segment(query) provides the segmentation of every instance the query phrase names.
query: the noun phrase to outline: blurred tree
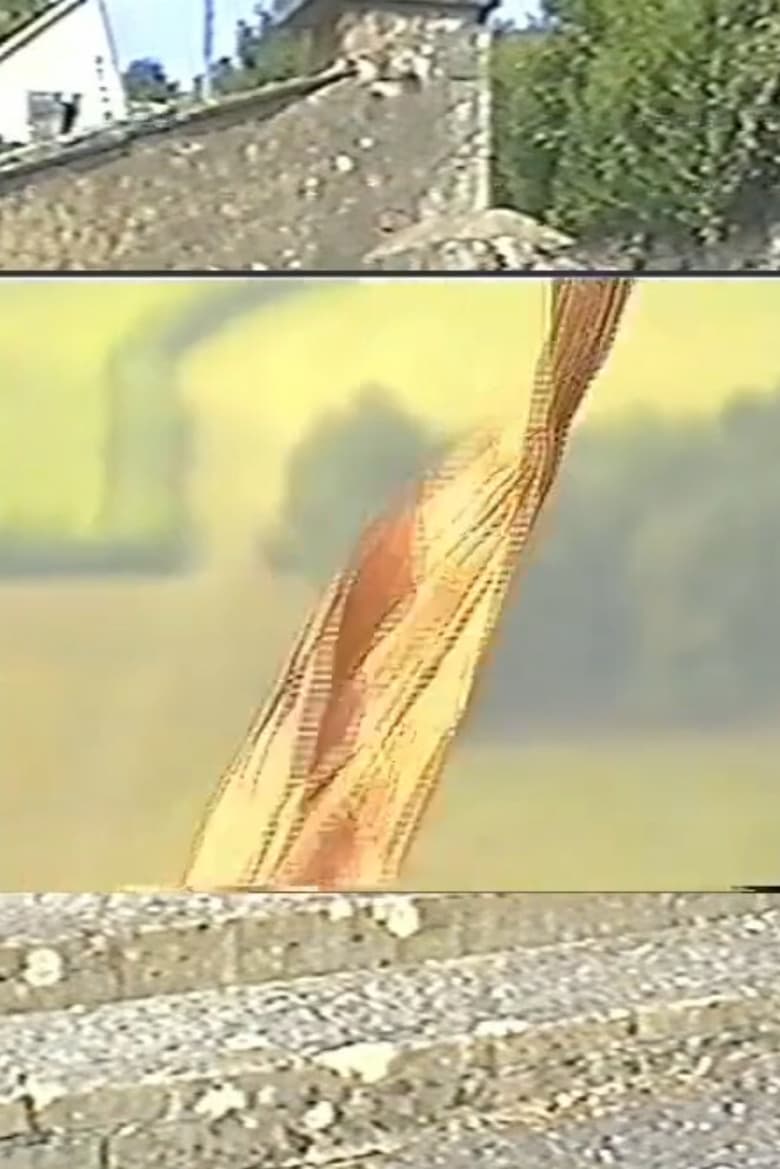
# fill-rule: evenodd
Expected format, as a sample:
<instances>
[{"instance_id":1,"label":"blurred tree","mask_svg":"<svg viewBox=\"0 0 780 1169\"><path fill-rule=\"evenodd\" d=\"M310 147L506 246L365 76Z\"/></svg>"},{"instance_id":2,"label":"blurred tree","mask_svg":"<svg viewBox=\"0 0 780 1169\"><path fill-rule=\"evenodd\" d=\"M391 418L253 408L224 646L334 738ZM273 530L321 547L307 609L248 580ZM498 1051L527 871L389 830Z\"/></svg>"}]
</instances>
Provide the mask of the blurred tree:
<instances>
[{"instance_id":1,"label":"blurred tree","mask_svg":"<svg viewBox=\"0 0 780 1169\"><path fill-rule=\"evenodd\" d=\"M168 101L178 92L178 83L170 81L161 62L153 58L142 58L131 61L123 75L123 80L127 97L132 101Z\"/></svg>"},{"instance_id":2,"label":"blurred tree","mask_svg":"<svg viewBox=\"0 0 780 1169\"><path fill-rule=\"evenodd\" d=\"M671 421L642 411L615 424L586 427L577 433L557 492L545 514L537 543L512 595L478 700L473 730L486 735L516 734L522 724L655 719L685 724L771 716L780 701L780 623L773 612L780 583L780 391L775 394L736 394L717 418ZM399 489L437 459L444 441L400 409L386 390L367 386L345 412L328 415L313 426L291 455L279 525L264 548L272 564L320 584L343 563L362 526L387 506Z\"/></svg>"},{"instance_id":3,"label":"blurred tree","mask_svg":"<svg viewBox=\"0 0 780 1169\"><path fill-rule=\"evenodd\" d=\"M486 685L478 722L487 731L510 730L523 722L580 722L594 717L614 719L625 712L627 685L637 674L643 616L641 598L630 577L634 543L652 506L671 511L692 477L705 475L708 447L699 424L668 423L651 412L638 411L618 423L580 429L564 466L559 492L550 500L536 553L525 566L504 623Z\"/></svg>"},{"instance_id":4,"label":"blurred tree","mask_svg":"<svg viewBox=\"0 0 780 1169\"><path fill-rule=\"evenodd\" d=\"M548 0L538 28L499 41L494 58L496 186L499 198L581 235L640 234L661 239L709 243L724 236L780 177L780 74L775 64L780 54L780 8L775 0L599 0Z\"/></svg>"},{"instance_id":5,"label":"blurred tree","mask_svg":"<svg viewBox=\"0 0 780 1169\"><path fill-rule=\"evenodd\" d=\"M0 40L10 35L19 27L44 11L51 4L51 0L0 0Z\"/></svg>"},{"instance_id":6,"label":"blurred tree","mask_svg":"<svg viewBox=\"0 0 780 1169\"><path fill-rule=\"evenodd\" d=\"M638 682L640 700L664 715L690 722L732 718L762 718L776 711L780 696L780 625L775 616L775 602L780 586L780 467L776 458L780 436L780 395L741 395L732 399L711 431L711 461L709 475L694 475L675 508L652 508L636 543L631 586L643 599L641 673Z\"/></svg>"},{"instance_id":7,"label":"blurred tree","mask_svg":"<svg viewBox=\"0 0 780 1169\"><path fill-rule=\"evenodd\" d=\"M638 498L623 490L622 460L616 458L613 438L588 430L579 434L564 465L560 488L548 503L536 543L519 576L512 594L485 680L485 687L478 706L475 729L488 734L512 732L524 723L580 721L600 712L612 710L626 674L631 672L635 621L632 596L625 583L627 540L640 506Z\"/></svg>"},{"instance_id":8,"label":"blurred tree","mask_svg":"<svg viewBox=\"0 0 780 1169\"><path fill-rule=\"evenodd\" d=\"M275 9L259 3L255 8L254 21L239 20L236 29L235 61L227 59L219 63L213 78L214 89L220 92L235 92L303 75L308 71L309 50L308 42L301 34L286 30L280 26Z\"/></svg>"},{"instance_id":9,"label":"blurred tree","mask_svg":"<svg viewBox=\"0 0 780 1169\"><path fill-rule=\"evenodd\" d=\"M330 573L339 569L364 525L385 509L399 492L437 458L443 442L396 403L391 393L381 386L367 385L361 389L351 406L344 411L323 416L300 441L289 458L286 489L278 527L263 546L270 563L278 569L295 572L319 585Z\"/></svg>"}]
</instances>

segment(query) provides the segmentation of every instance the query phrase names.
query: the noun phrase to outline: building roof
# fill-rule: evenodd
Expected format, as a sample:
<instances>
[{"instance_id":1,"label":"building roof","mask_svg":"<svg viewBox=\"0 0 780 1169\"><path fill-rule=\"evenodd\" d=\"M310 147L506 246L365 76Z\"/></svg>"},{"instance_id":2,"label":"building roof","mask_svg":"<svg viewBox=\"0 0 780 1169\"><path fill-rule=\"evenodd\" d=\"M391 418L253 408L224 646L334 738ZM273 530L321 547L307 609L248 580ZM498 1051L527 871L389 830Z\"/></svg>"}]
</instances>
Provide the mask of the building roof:
<instances>
[{"instance_id":1,"label":"building roof","mask_svg":"<svg viewBox=\"0 0 780 1169\"><path fill-rule=\"evenodd\" d=\"M8 56L48 27L81 5L86 0L28 0L24 3L16 3L12 0L9 5L6 0L7 6L0 7L0 58Z\"/></svg>"},{"instance_id":2,"label":"building roof","mask_svg":"<svg viewBox=\"0 0 780 1169\"><path fill-rule=\"evenodd\" d=\"M0 0L0 41L4 40L52 6L55 0Z\"/></svg>"}]
</instances>

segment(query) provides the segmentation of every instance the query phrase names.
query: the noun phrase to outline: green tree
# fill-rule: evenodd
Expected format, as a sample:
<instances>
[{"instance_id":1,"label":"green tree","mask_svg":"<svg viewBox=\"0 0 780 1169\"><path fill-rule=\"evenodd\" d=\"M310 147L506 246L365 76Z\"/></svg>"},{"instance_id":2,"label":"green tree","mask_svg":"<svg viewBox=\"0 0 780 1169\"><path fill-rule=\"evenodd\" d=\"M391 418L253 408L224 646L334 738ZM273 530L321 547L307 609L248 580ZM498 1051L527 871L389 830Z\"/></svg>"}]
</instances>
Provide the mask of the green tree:
<instances>
[{"instance_id":1,"label":"green tree","mask_svg":"<svg viewBox=\"0 0 780 1169\"><path fill-rule=\"evenodd\" d=\"M682 237L707 244L723 236L764 189L779 179L778 127L780 123L780 10L774 0L601 0L555 0L546 5L546 21L536 34L503 39L495 54L497 188L503 199L581 235L641 233L671 240Z\"/></svg>"},{"instance_id":2,"label":"green tree","mask_svg":"<svg viewBox=\"0 0 780 1169\"><path fill-rule=\"evenodd\" d=\"M178 93L178 83L169 81L162 63L153 58L140 58L130 62L123 75L123 83L128 99L136 101L169 101Z\"/></svg>"},{"instance_id":3,"label":"green tree","mask_svg":"<svg viewBox=\"0 0 780 1169\"><path fill-rule=\"evenodd\" d=\"M542 30L522 30L508 33L496 39L492 61L493 118L493 199L497 204L515 206L530 214L542 217L550 211L552 186L566 131L568 111L578 90L584 83L586 58L572 51L568 35L553 36Z\"/></svg>"},{"instance_id":4,"label":"green tree","mask_svg":"<svg viewBox=\"0 0 780 1169\"><path fill-rule=\"evenodd\" d=\"M304 75L308 72L309 58L309 42L300 33L287 30L279 24L273 11L259 3L255 9L255 21L239 20L236 29L235 59L223 59L215 69L213 79L214 89L223 93L240 91Z\"/></svg>"}]
</instances>

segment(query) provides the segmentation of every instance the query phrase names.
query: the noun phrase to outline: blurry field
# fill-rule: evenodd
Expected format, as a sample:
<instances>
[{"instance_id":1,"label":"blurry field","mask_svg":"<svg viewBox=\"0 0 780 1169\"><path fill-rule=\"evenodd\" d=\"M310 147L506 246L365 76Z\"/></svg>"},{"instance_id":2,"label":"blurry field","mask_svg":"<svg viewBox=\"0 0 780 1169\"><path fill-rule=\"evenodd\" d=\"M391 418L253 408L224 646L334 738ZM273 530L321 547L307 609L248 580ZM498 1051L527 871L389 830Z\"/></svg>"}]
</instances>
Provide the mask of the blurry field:
<instances>
[{"instance_id":1,"label":"blurry field","mask_svg":"<svg viewBox=\"0 0 780 1169\"><path fill-rule=\"evenodd\" d=\"M288 450L320 411L343 405L366 381L384 384L424 418L445 428L523 404L542 327L542 294L538 284L427 282L344 286L244 316L180 364L178 384L196 423L197 452L190 476L191 501L208 552L202 573L179 579L0 583L0 888L96 889L176 879L201 808L285 652L312 596L294 581L266 576L255 555L260 526L275 514ZM695 887L780 879L776 743L755 738L667 738L537 744L504 751L460 745L409 867L406 885L430 888ZM0 282L0 349L11 376L0 390L0 523L88 531L99 490L103 401L102 363L113 345L151 313L176 312L197 289L192 283L35 284L11 291ZM767 384L778 312L765 282L742 285L731 303L712 281L699 294L708 310L706 331L677 288L664 299L658 282L642 288L629 329L595 398L594 414L645 401L685 410L712 406L738 383Z\"/></svg>"},{"instance_id":2,"label":"blurry field","mask_svg":"<svg viewBox=\"0 0 780 1169\"><path fill-rule=\"evenodd\" d=\"M546 281L406 281L325 285L312 295L249 312L182 362L178 378L183 399L203 424L204 459L192 485L201 516L223 520L248 502L264 515L275 509L288 450L321 411L344 405L368 381L389 386L406 408L448 431L497 413L522 412L544 323ZM103 480L107 398L106 363L118 344L143 323L174 317L203 295L205 285L190 281L123 280L64 283L0 281L0 348L5 373L0 398L0 530L88 535L95 522ZM777 373L772 341L780 292L766 282L693 281L643 283L630 306L625 330L589 407L594 417L649 403L671 411L709 409L739 385L770 385Z\"/></svg>"},{"instance_id":3,"label":"blurry field","mask_svg":"<svg viewBox=\"0 0 780 1169\"><path fill-rule=\"evenodd\" d=\"M81 585L1 590L0 605L6 635L0 695L0 888L101 889L174 880L180 875L194 822L288 643L304 596L273 604L274 628L268 622L268 583L248 577L203 579L186 582ZM501 750L464 745L455 753L405 878L407 888L696 888L779 878L777 743L756 737L665 738L538 743Z\"/></svg>"},{"instance_id":4,"label":"blurry field","mask_svg":"<svg viewBox=\"0 0 780 1169\"><path fill-rule=\"evenodd\" d=\"M494 416L523 416L549 301L546 280L400 281L342 285L242 317L182 365L183 392L209 416L212 459L205 460L202 476L192 485L201 498L201 514L223 520L227 510L247 505L266 516L276 513L288 451L321 412L344 406L367 382L389 386L405 409L447 433ZM647 405L671 415L710 412L738 387L774 385L779 374L774 343L780 299L780 284L755 281L654 281L639 286L610 361L585 409L588 417L611 417ZM225 452L233 469L229 481L221 472Z\"/></svg>"},{"instance_id":5,"label":"blurry field","mask_svg":"<svg viewBox=\"0 0 780 1169\"><path fill-rule=\"evenodd\" d=\"M192 831L207 797L289 644L308 597L289 586L284 601L262 575L236 572L179 581L8 586L0 590L0 617L3 627L3 669L0 673L0 889L93 889L176 880L181 871ZM409 888L698 888L778 879L780 803L776 761L779 742L754 736L608 738L597 740L535 742L513 748L485 748L466 742L456 750L404 879Z\"/></svg>"},{"instance_id":6,"label":"blurry field","mask_svg":"<svg viewBox=\"0 0 780 1169\"><path fill-rule=\"evenodd\" d=\"M41 281L0 283L0 352L3 364L3 383L0 392L0 533L88 537L93 534L104 488L104 452L107 428L106 364L114 345L152 314L175 312L199 294L194 283L136 281L63 283Z\"/></svg>"},{"instance_id":7,"label":"blurry field","mask_svg":"<svg viewBox=\"0 0 780 1169\"><path fill-rule=\"evenodd\" d=\"M428 830L411 857L405 887L445 888L660 889L708 888L741 883L771 883L780 880L780 790L777 783L778 740L748 735L727 738L666 735L647 738L603 735L599 741L539 742L526 748L464 748L455 756L440 798L432 810Z\"/></svg>"}]
</instances>

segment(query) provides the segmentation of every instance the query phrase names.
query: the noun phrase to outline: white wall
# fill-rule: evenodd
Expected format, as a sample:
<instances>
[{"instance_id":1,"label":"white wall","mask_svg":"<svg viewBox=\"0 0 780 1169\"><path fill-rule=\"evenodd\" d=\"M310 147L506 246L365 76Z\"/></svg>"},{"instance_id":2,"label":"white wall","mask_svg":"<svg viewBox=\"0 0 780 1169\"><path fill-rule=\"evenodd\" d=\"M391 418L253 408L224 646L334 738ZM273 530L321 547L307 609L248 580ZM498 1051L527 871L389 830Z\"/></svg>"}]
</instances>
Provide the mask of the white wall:
<instances>
[{"instance_id":1,"label":"white wall","mask_svg":"<svg viewBox=\"0 0 780 1169\"><path fill-rule=\"evenodd\" d=\"M106 125L106 114L110 113L112 119L122 119L126 114L126 105L120 78L116 70L99 0L87 0L0 60L0 135L5 141L28 142L31 136L28 121L28 91L62 92L66 100L74 93L81 93L81 106L75 132ZM97 59L102 58L102 81Z\"/></svg>"}]
</instances>

